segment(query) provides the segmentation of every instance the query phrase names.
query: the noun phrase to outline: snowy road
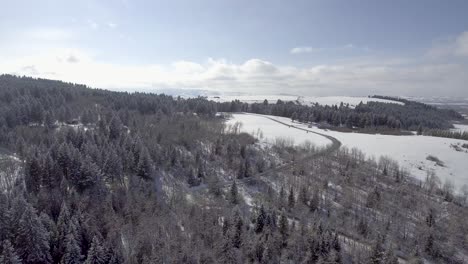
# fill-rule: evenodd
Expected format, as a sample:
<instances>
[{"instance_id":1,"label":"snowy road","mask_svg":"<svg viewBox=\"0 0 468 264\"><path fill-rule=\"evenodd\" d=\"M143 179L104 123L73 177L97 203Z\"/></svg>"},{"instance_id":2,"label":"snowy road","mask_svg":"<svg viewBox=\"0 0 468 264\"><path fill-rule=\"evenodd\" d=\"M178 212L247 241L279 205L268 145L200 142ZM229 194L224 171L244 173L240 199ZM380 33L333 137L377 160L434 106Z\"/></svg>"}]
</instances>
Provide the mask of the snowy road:
<instances>
[{"instance_id":1,"label":"snowy road","mask_svg":"<svg viewBox=\"0 0 468 264\"><path fill-rule=\"evenodd\" d=\"M289 169L294 166L297 161L309 160L328 155L332 153L340 148L342 144L338 139L332 136L313 131L306 128L300 127L286 123L268 116L255 114L246 113L242 113L242 115L251 116L256 116L264 118L275 122L283 125L287 127L310 133L309 135L315 135L323 137L332 142L324 147L319 148L318 150L310 154L306 155L298 160L294 161L290 161L283 164L267 170L256 174L250 177L241 179L237 179L237 184L244 184L248 182L257 180L261 177L273 173L278 172ZM207 188L207 184L203 184L189 189L193 192L197 192L203 190ZM232 185L232 181L223 182L221 186L224 188L228 187Z\"/></svg>"}]
</instances>

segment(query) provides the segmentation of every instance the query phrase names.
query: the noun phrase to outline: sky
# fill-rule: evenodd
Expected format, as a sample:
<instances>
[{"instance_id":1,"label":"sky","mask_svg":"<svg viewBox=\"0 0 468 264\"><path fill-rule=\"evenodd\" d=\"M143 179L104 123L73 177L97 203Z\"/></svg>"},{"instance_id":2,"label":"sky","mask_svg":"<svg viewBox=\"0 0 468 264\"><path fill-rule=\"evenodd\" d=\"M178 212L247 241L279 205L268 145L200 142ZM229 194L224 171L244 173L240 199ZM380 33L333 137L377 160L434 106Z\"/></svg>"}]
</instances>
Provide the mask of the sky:
<instances>
[{"instance_id":1,"label":"sky","mask_svg":"<svg viewBox=\"0 0 468 264\"><path fill-rule=\"evenodd\" d=\"M380 94L402 96L443 96L468 98L468 0L391 0L288 0L189 0L158 1L142 0L87 0L75 1L53 0L34 1L18 0L13 1L1 0L2 9L0 16L0 73L55 79L84 84L97 88L131 91L156 91L160 89L200 89L224 93L273 94L287 94L316 96Z\"/></svg>"}]
</instances>

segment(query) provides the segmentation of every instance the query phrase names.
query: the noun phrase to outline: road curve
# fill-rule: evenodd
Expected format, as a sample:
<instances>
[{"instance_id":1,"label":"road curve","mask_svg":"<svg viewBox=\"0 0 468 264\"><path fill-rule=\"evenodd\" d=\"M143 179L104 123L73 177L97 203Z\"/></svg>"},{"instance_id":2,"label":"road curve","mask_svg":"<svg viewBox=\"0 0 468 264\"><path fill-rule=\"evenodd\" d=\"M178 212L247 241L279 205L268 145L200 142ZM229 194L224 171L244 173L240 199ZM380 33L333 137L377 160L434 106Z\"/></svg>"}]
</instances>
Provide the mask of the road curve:
<instances>
[{"instance_id":1,"label":"road curve","mask_svg":"<svg viewBox=\"0 0 468 264\"><path fill-rule=\"evenodd\" d=\"M242 113L240 114L253 115L260 116L266 118L283 125L287 126L291 128L298 129L309 133L313 133L324 137L330 140L332 144L315 152L300 159L299 161L314 159L319 157L328 155L332 153L340 148L342 144L339 140L334 137L317 132L304 128L288 124L268 116L258 114L246 113ZM285 170L290 168L295 165L295 161L290 161L283 164L259 173L257 173L248 178L236 179L237 184L241 184L246 183L250 181L256 180L261 177L268 174ZM190 188L192 192L197 192L203 190L208 186L206 184L202 184L202 185ZM229 187L232 183L232 181L222 182L222 188Z\"/></svg>"}]
</instances>

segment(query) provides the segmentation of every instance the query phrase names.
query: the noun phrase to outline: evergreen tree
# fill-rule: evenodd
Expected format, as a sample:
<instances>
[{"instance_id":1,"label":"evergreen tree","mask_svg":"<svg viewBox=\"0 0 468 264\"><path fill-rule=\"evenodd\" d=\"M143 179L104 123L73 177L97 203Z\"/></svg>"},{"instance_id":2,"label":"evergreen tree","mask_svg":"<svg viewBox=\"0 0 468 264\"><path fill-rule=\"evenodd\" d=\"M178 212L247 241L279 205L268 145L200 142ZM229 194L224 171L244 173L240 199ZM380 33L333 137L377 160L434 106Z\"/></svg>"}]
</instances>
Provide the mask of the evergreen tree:
<instances>
[{"instance_id":1,"label":"evergreen tree","mask_svg":"<svg viewBox=\"0 0 468 264\"><path fill-rule=\"evenodd\" d=\"M122 123L118 115L114 115L111 120L111 121L109 125L109 135L110 139L116 139L119 137L122 130Z\"/></svg>"},{"instance_id":2,"label":"evergreen tree","mask_svg":"<svg viewBox=\"0 0 468 264\"><path fill-rule=\"evenodd\" d=\"M383 246L383 239L382 237L378 237L377 240L372 249L372 252L369 261L370 264L383 264L384 262L384 254L385 254Z\"/></svg>"},{"instance_id":3,"label":"evergreen tree","mask_svg":"<svg viewBox=\"0 0 468 264\"><path fill-rule=\"evenodd\" d=\"M44 121L44 126L49 129L51 129L55 128L55 124L56 120L54 116L53 112L48 111L45 116Z\"/></svg>"},{"instance_id":4,"label":"evergreen tree","mask_svg":"<svg viewBox=\"0 0 468 264\"><path fill-rule=\"evenodd\" d=\"M12 243L15 244L15 239L16 234L20 228L20 222L22 218L27 206L30 206L23 197L21 195L14 198L12 204L10 211L8 212L8 216L9 222L7 225L9 238Z\"/></svg>"},{"instance_id":5,"label":"evergreen tree","mask_svg":"<svg viewBox=\"0 0 468 264\"><path fill-rule=\"evenodd\" d=\"M94 235L91 245L90 249L88 251L87 257L85 261L85 264L102 264L106 263L106 255L104 250L99 239L95 236Z\"/></svg>"},{"instance_id":6,"label":"evergreen tree","mask_svg":"<svg viewBox=\"0 0 468 264\"><path fill-rule=\"evenodd\" d=\"M387 264L397 264L399 263L398 258L395 254L392 248L390 248L386 253L384 259L385 259L384 263Z\"/></svg>"},{"instance_id":7,"label":"evergreen tree","mask_svg":"<svg viewBox=\"0 0 468 264\"><path fill-rule=\"evenodd\" d=\"M108 180L113 183L115 182L120 183L122 183L123 177L123 171L124 169L122 164L123 162L121 158L119 157L115 148L110 148L108 152L107 159L105 160L104 167L104 172L106 176L107 180Z\"/></svg>"},{"instance_id":8,"label":"evergreen tree","mask_svg":"<svg viewBox=\"0 0 468 264\"><path fill-rule=\"evenodd\" d=\"M279 200L278 204L279 209L283 209L284 208L285 198L285 191L283 186L282 185L279 193L278 201Z\"/></svg>"},{"instance_id":9,"label":"evergreen tree","mask_svg":"<svg viewBox=\"0 0 468 264\"><path fill-rule=\"evenodd\" d=\"M308 204L308 192L306 187L304 186L302 186L300 191L298 199L303 205L307 206Z\"/></svg>"},{"instance_id":10,"label":"evergreen tree","mask_svg":"<svg viewBox=\"0 0 468 264\"><path fill-rule=\"evenodd\" d=\"M239 169L237 175L237 179L243 179L245 177L246 171L245 163L239 165Z\"/></svg>"},{"instance_id":11,"label":"evergreen tree","mask_svg":"<svg viewBox=\"0 0 468 264\"><path fill-rule=\"evenodd\" d=\"M8 200L4 194L0 192L0 241L4 241L10 237L10 230L9 226L10 222L10 214L8 206Z\"/></svg>"},{"instance_id":12,"label":"evergreen tree","mask_svg":"<svg viewBox=\"0 0 468 264\"><path fill-rule=\"evenodd\" d=\"M241 248L242 244L242 238L243 226L244 224L242 218L238 209L236 209L234 213L233 222L234 223L233 227L234 231L232 237L232 245L237 248Z\"/></svg>"},{"instance_id":13,"label":"evergreen tree","mask_svg":"<svg viewBox=\"0 0 468 264\"><path fill-rule=\"evenodd\" d=\"M25 181L26 187L29 191L33 193L37 193L39 191L41 182L42 180L42 168L39 160L36 156L32 156L27 162L26 169Z\"/></svg>"},{"instance_id":14,"label":"evergreen tree","mask_svg":"<svg viewBox=\"0 0 468 264\"><path fill-rule=\"evenodd\" d=\"M292 210L295 206L295 196L294 191L292 186L291 186L289 191L288 200L288 210Z\"/></svg>"},{"instance_id":15,"label":"evergreen tree","mask_svg":"<svg viewBox=\"0 0 468 264\"><path fill-rule=\"evenodd\" d=\"M148 180L152 179L153 173L152 162L149 154L147 148L143 147L140 153L139 157L139 161L137 167L137 175L143 179Z\"/></svg>"},{"instance_id":16,"label":"evergreen tree","mask_svg":"<svg viewBox=\"0 0 468 264\"><path fill-rule=\"evenodd\" d=\"M18 233L16 234L16 239L17 251L24 263L51 263L51 258L49 250L49 235L43 225L36 213L35 209L31 205L27 205L19 223Z\"/></svg>"},{"instance_id":17,"label":"evergreen tree","mask_svg":"<svg viewBox=\"0 0 468 264\"><path fill-rule=\"evenodd\" d=\"M417 129L417 135L422 135L423 133L423 128L420 124Z\"/></svg>"},{"instance_id":18,"label":"evergreen tree","mask_svg":"<svg viewBox=\"0 0 468 264\"><path fill-rule=\"evenodd\" d=\"M256 233L260 233L263 232L264 226L265 226L266 214L265 210L263 205L261 205L256 221L255 229L254 229Z\"/></svg>"},{"instance_id":19,"label":"evergreen tree","mask_svg":"<svg viewBox=\"0 0 468 264\"><path fill-rule=\"evenodd\" d=\"M320 199L318 191L314 191L314 192L311 199L310 200L309 204L309 208L311 212L315 212L319 207L320 203Z\"/></svg>"},{"instance_id":20,"label":"evergreen tree","mask_svg":"<svg viewBox=\"0 0 468 264\"><path fill-rule=\"evenodd\" d=\"M291 120L294 121L298 119L298 115L297 112L294 112L291 116Z\"/></svg>"},{"instance_id":21,"label":"evergreen tree","mask_svg":"<svg viewBox=\"0 0 468 264\"><path fill-rule=\"evenodd\" d=\"M73 184L77 189L78 191L82 191L88 188L93 186L101 177L101 172L98 166L95 164L90 156L86 156L83 160L78 160L79 168L75 170L71 179ZM80 159L80 156L77 157Z\"/></svg>"},{"instance_id":22,"label":"evergreen tree","mask_svg":"<svg viewBox=\"0 0 468 264\"><path fill-rule=\"evenodd\" d=\"M9 240L4 240L2 244L3 249L0 255L0 263L3 264L21 264L22 262L21 260L16 253L14 248L13 247L13 246Z\"/></svg>"},{"instance_id":23,"label":"evergreen tree","mask_svg":"<svg viewBox=\"0 0 468 264\"><path fill-rule=\"evenodd\" d=\"M230 190L230 194L229 196L231 204L235 204L234 205L239 203L239 197L238 190L237 186L236 181L233 181L233 185L232 183Z\"/></svg>"},{"instance_id":24,"label":"evergreen tree","mask_svg":"<svg viewBox=\"0 0 468 264\"><path fill-rule=\"evenodd\" d=\"M238 263L237 253L231 242L228 238L224 238L224 241L222 242L219 254L219 263L234 264Z\"/></svg>"},{"instance_id":25,"label":"evergreen tree","mask_svg":"<svg viewBox=\"0 0 468 264\"><path fill-rule=\"evenodd\" d=\"M71 221L71 216L67 205L63 202L61 208L60 213L57 221L56 228L56 233L54 239L54 246L52 250L53 254L54 262L60 261L65 252L66 241L66 237L69 232Z\"/></svg>"},{"instance_id":26,"label":"evergreen tree","mask_svg":"<svg viewBox=\"0 0 468 264\"><path fill-rule=\"evenodd\" d=\"M280 217L279 227L279 231L281 235L282 245L282 247L285 247L287 245L287 241L289 234L289 227L288 220L285 213L283 212Z\"/></svg>"},{"instance_id":27,"label":"evergreen tree","mask_svg":"<svg viewBox=\"0 0 468 264\"><path fill-rule=\"evenodd\" d=\"M81 250L77 241L74 234L73 233L69 233L66 237L65 242L65 251L61 261L61 264L81 264L83 256L81 254Z\"/></svg>"}]
</instances>

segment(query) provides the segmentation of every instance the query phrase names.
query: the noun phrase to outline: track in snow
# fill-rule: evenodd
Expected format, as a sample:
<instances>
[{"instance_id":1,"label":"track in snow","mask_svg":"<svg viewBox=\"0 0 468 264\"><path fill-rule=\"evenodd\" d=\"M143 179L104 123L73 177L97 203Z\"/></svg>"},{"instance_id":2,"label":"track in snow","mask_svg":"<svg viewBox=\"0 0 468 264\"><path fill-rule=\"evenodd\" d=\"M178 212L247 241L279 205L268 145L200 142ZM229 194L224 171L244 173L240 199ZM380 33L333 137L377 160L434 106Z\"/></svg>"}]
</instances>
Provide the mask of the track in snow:
<instances>
[{"instance_id":1,"label":"track in snow","mask_svg":"<svg viewBox=\"0 0 468 264\"><path fill-rule=\"evenodd\" d=\"M243 114L260 116L266 118L283 125L296 129L304 131L308 133L313 133L324 137L330 140L332 143L331 145L318 151L304 157L302 157L299 161L314 159L319 157L328 155L332 153L340 148L342 144L339 140L334 137L317 132L307 129L288 124L270 117L258 114L242 113ZM267 175L271 173L279 172L290 168L294 166L297 161L289 161L289 162L256 174L248 178L236 179L236 183L240 184L244 184L251 181L256 180L263 176ZM201 185L196 187L189 188L193 192L197 192L205 189L208 187L205 183ZM222 183L221 187L224 188L229 187L233 181L229 181Z\"/></svg>"}]
</instances>

